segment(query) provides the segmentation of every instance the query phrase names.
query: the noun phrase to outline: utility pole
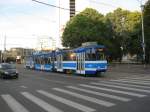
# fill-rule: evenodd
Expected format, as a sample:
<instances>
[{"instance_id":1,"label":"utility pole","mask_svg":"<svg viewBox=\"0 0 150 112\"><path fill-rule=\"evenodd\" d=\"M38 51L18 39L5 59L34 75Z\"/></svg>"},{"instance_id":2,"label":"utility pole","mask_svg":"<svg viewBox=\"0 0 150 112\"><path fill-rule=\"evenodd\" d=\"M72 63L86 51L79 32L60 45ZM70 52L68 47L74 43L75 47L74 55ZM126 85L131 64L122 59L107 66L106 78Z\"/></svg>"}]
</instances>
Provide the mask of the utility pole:
<instances>
[{"instance_id":1,"label":"utility pole","mask_svg":"<svg viewBox=\"0 0 150 112\"><path fill-rule=\"evenodd\" d=\"M143 59L145 65L145 41L144 28L144 21L143 17L144 5L143 6L141 2L141 13L142 27L142 41L143 55Z\"/></svg>"},{"instance_id":2,"label":"utility pole","mask_svg":"<svg viewBox=\"0 0 150 112\"><path fill-rule=\"evenodd\" d=\"M7 38L5 34L4 41L4 49L3 58L5 64L6 61L6 38Z\"/></svg>"},{"instance_id":3,"label":"utility pole","mask_svg":"<svg viewBox=\"0 0 150 112\"><path fill-rule=\"evenodd\" d=\"M60 8L59 9L59 34L58 41L58 45L59 45L61 40L60 29L60 21L61 23L60 19L60 15L61 11ZM59 0L59 7L60 7L61 3L60 5L60 0Z\"/></svg>"}]
</instances>

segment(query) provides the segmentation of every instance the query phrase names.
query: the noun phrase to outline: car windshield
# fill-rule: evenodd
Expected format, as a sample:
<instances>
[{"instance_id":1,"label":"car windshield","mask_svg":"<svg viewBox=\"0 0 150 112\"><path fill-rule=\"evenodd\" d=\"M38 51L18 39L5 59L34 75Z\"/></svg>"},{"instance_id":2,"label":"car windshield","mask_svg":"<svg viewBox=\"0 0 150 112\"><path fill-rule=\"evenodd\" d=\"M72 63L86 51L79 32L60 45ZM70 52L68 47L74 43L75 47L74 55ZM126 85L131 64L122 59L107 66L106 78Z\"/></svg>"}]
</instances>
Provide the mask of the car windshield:
<instances>
[{"instance_id":1,"label":"car windshield","mask_svg":"<svg viewBox=\"0 0 150 112\"><path fill-rule=\"evenodd\" d=\"M8 64L5 64L1 65L2 69L16 69L15 65Z\"/></svg>"}]
</instances>

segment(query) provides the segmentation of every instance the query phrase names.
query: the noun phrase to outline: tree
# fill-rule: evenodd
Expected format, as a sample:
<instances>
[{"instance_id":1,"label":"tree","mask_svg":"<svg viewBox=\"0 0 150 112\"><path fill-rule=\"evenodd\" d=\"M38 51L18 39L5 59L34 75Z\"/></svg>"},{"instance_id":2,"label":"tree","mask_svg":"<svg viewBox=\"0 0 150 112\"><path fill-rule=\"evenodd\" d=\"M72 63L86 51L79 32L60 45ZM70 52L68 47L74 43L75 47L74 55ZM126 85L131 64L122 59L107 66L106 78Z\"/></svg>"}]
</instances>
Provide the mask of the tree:
<instances>
[{"instance_id":1,"label":"tree","mask_svg":"<svg viewBox=\"0 0 150 112\"><path fill-rule=\"evenodd\" d=\"M78 14L72 18L71 19L67 24L63 33L62 40L62 44L67 47L77 47L81 45L81 43L86 42L92 41L96 41L102 44L106 34L105 32L106 28L104 22L104 16L95 10L91 8L86 8L84 11Z\"/></svg>"},{"instance_id":2,"label":"tree","mask_svg":"<svg viewBox=\"0 0 150 112\"><path fill-rule=\"evenodd\" d=\"M146 50L146 62L149 63L150 63L150 20L149 22L150 18L150 0L148 0L145 6L144 11L144 30L145 36Z\"/></svg>"},{"instance_id":3,"label":"tree","mask_svg":"<svg viewBox=\"0 0 150 112\"><path fill-rule=\"evenodd\" d=\"M111 48L116 50L112 50L113 57L115 58L119 58L120 61L121 59L123 54L128 54L126 53L135 54L139 54L140 50L141 52L139 36L140 28L139 23L140 25L140 16L141 16L139 12L131 12L127 10L124 10L120 8L117 9L113 11L115 12L111 13L108 13L105 18L107 18L109 20L112 27L112 30L113 34L112 33L109 35L113 35L112 42L113 42L113 48Z\"/></svg>"}]
</instances>

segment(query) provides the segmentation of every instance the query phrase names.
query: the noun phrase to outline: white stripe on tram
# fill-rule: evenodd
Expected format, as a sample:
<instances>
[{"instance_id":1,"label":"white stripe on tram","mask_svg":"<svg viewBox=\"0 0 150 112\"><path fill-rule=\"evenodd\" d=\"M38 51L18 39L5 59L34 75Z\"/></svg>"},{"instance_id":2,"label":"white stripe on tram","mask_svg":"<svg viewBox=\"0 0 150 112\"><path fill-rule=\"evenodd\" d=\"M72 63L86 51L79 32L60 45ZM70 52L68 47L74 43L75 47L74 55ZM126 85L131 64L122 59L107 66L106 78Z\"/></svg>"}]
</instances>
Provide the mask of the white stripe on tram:
<instances>
[{"instance_id":1,"label":"white stripe on tram","mask_svg":"<svg viewBox=\"0 0 150 112\"><path fill-rule=\"evenodd\" d=\"M47 92L42 90L38 90L37 92L43 95L53 99L57 101L72 107L84 112L92 112L97 110L91 108L77 103L66 99L64 98L62 98L53 94Z\"/></svg>"},{"instance_id":2,"label":"white stripe on tram","mask_svg":"<svg viewBox=\"0 0 150 112\"><path fill-rule=\"evenodd\" d=\"M91 102L101 105L106 107L110 107L115 105L116 104L105 101L101 100L91 97L83 95L81 95L77 93L71 92L63 89L57 88L53 88L54 90L65 93L78 98Z\"/></svg>"},{"instance_id":3,"label":"white stripe on tram","mask_svg":"<svg viewBox=\"0 0 150 112\"><path fill-rule=\"evenodd\" d=\"M27 92L22 92L21 94L29 100L33 102L39 106L40 107L44 109L45 111L50 112L62 112L62 111L53 106L42 100L31 94ZM22 112L21 110L20 112Z\"/></svg>"},{"instance_id":4,"label":"white stripe on tram","mask_svg":"<svg viewBox=\"0 0 150 112\"><path fill-rule=\"evenodd\" d=\"M94 86L86 85L84 84L80 84L80 86L89 88L102 90L107 91L114 92L115 93L126 94L127 95L139 97L144 97L148 95L139 94L131 92L123 91L112 89L105 88Z\"/></svg>"},{"instance_id":5,"label":"white stripe on tram","mask_svg":"<svg viewBox=\"0 0 150 112\"><path fill-rule=\"evenodd\" d=\"M130 101L131 99L117 96L103 93L99 92L97 92L89 90L76 87L72 86L66 86L69 88L80 91L92 94L100 96L106 97L117 100L121 101L126 102Z\"/></svg>"},{"instance_id":6,"label":"white stripe on tram","mask_svg":"<svg viewBox=\"0 0 150 112\"><path fill-rule=\"evenodd\" d=\"M96 83L92 82L94 83L90 83L96 85L100 85L108 87L112 87L122 89L136 91L141 92L150 93L150 90L138 89L136 88L126 87L114 85L105 84L101 83Z\"/></svg>"},{"instance_id":7,"label":"white stripe on tram","mask_svg":"<svg viewBox=\"0 0 150 112\"><path fill-rule=\"evenodd\" d=\"M29 112L27 109L16 100L11 96L7 94L5 95L1 95L1 96L3 99L8 105L12 110L14 112Z\"/></svg>"}]
</instances>

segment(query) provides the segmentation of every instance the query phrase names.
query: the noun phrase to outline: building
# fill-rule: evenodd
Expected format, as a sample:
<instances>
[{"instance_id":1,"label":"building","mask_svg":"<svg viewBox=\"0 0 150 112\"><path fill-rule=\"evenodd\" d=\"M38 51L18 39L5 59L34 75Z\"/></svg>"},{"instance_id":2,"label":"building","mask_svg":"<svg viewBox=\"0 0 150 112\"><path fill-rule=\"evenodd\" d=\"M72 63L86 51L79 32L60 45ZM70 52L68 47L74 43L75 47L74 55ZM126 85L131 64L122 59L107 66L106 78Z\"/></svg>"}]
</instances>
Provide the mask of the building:
<instances>
[{"instance_id":1,"label":"building","mask_svg":"<svg viewBox=\"0 0 150 112\"><path fill-rule=\"evenodd\" d=\"M51 37L46 36L42 36L38 38L37 47L36 49L39 50L43 50L47 51L56 49L56 40Z\"/></svg>"},{"instance_id":2,"label":"building","mask_svg":"<svg viewBox=\"0 0 150 112\"><path fill-rule=\"evenodd\" d=\"M32 53L36 50L32 49L24 48L16 47L18 48L11 48L8 52L8 50L4 52L3 53L3 59L5 62L8 58L12 57L11 58L17 59L15 60L18 61L18 63L20 63L24 62L24 58L30 55L32 55Z\"/></svg>"}]
</instances>

